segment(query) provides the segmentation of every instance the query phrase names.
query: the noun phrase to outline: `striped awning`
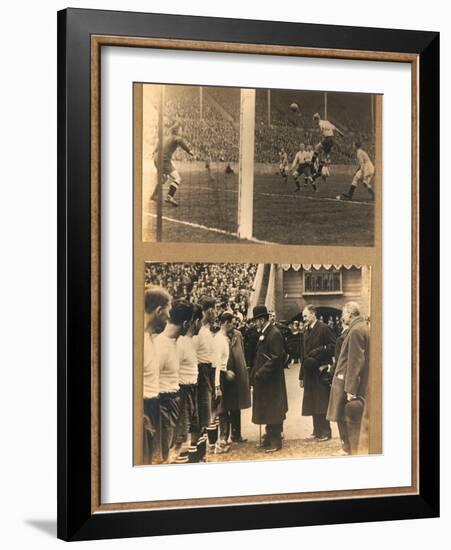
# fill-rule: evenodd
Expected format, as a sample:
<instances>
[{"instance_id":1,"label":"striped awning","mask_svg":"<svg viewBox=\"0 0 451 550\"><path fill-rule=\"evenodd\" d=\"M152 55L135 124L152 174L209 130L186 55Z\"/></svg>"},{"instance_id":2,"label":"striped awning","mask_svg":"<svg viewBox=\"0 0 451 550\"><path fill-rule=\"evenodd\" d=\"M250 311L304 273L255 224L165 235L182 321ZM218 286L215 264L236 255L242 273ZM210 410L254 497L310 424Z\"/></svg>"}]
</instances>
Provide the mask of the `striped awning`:
<instances>
[{"instance_id":1,"label":"striped awning","mask_svg":"<svg viewBox=\"0 0 451 550\"><path fill-rule=\"evenodd\" d=\"M285 271L292 269L295 271L299 271L302 267L305 271L322 270L340 270L342 267L348 270L352 268L360 269L362 265L358 264L281 264L282 269Z\"/></svg>"}]
</instances>

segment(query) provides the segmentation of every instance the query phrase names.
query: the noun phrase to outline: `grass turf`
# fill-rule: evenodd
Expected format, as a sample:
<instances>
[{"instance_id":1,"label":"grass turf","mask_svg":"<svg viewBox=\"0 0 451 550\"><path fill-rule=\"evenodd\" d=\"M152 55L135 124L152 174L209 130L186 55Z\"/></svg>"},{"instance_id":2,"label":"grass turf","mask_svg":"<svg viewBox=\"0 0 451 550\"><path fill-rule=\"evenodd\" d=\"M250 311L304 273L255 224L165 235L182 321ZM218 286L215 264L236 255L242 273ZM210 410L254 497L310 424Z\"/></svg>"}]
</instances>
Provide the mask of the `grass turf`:
<instances>
[{"instance_id":1,"label":"grass turf","mask_svg":"<svg viewBox=\"0 0 451 550\"><path fill-rule=\"evenodd\" d=\"M366 191L361 185L357 188L352 202L338 201L334 198L349 189L350 173L334 172L332 166L332 174L324 184L320 179L317 193L309 186L302 186L300 192L295 192L294 180L290 176L287 183L277 174L255 174L254 199L253 237L259 240L283 244L316 245L373 246L374 229L374 203L370 202ZM180 170L182 181L177 197L180 206L176 207L163 203L163 240L177 242L243 242L236 235L238 227L238 174L226 176L222 170L191 170L184 167ZM154 240L155 214L155 205L144 200L144 240ZM206 228L216 228L219 232L210 231ZM162 195L166 196L166 185Z\"/></svg>"}]
</instances>

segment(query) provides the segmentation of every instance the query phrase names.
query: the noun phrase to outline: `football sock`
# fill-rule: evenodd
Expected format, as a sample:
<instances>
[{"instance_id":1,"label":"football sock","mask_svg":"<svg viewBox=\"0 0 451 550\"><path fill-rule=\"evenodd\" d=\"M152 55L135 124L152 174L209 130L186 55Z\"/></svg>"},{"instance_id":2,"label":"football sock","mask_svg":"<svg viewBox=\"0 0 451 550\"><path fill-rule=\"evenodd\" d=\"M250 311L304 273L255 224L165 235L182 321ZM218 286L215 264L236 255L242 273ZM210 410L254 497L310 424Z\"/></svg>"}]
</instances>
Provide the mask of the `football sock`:
<instances>
[{"instance_id":1,"label":"football sock","mask_svg":"<svg viewBox=\"0 0 451 550\"><path fill-rule=\"evenodd\" d=\"M357 186L351 185L348 192L348 194L352 199L355 190Z\"/></svg>"},{"instance_id":2,"label":"football sock","mask_svg":"<svg viewBox=\"0 0 451 550\"><path fill-rule=\"evenodd\" d=\"M300 190L300 186L299 181L300 180L296 179L295 178L296 190Z\"/></svg>"},{"instance_id":3,"label":"football sock","mask_svg":"<svg viewBox=\"0 0 451 550\"><path fill-rule=\"evenodd\" d=\"M168 196L172 197L173 198L177 190L177 186L173 184L171 184L171 185L168 192Z\"/></svg>"}]
</instances>

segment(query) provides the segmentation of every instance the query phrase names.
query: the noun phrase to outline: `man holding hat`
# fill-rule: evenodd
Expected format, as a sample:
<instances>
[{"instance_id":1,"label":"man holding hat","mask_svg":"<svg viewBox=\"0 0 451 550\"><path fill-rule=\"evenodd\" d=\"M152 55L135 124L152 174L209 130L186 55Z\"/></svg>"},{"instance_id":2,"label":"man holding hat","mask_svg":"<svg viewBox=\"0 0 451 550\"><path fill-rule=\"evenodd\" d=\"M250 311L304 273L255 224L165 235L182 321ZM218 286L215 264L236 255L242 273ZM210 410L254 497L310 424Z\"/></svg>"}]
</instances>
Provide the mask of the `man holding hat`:
<instances>
[{"instance_id":1,"label":"man holding hat","mask_svg":"<svg viewBox=\"0 0 451 550\"><path fill-rule=\"evenodd\" d=\"M343 322L349 327L344 335L333 378L330 398L327 413L327 420L337 422L343 445L342 454L357 454L361 452L367 452L367 449L361 449L360 441L361 433L361 426L367 392L369 372L369 330L366 322L360 312L360 305L355 302L349 302L344 305L342 314Z\"/></svg>"},{"instance_id":2,"label":"man holding hat","mask_svg":"<svg viewBox=\"0 0 451 550\"><path fill-rule=\"evenodd\" d=\"M329 400L330 390L328 376L329 365L332 365L335 349L336 337L332 330L322 321L317 319L315 306L310 304L303 309L303 316L306 326L304 334L304 355L299 374L300 386L303 387L302 416L312 416L313 424L313 434L307 439L317 442L323 442L331 439L331 431L330 424L326 417Z\"/></svg>"},{"instance_id":3,"label":"man holding hat","mask_svg":"<svg viewBox=\"0 0 451 550\"><path fill-rule=\"evenodd\" d=\"M282 437L283 425L288 409L288 404L283 362L284 354L284 344L282 335L276 325L271 323L269 313L266 306L254 306L253 311L253 318L260 335L258 340L254 363L251 372L251 382L253 386L253 399L252 422L256 424L266 424L266 429L262 442L262 446L269 453L276 452L282 448Z\"/></svg>"}]
</instances>

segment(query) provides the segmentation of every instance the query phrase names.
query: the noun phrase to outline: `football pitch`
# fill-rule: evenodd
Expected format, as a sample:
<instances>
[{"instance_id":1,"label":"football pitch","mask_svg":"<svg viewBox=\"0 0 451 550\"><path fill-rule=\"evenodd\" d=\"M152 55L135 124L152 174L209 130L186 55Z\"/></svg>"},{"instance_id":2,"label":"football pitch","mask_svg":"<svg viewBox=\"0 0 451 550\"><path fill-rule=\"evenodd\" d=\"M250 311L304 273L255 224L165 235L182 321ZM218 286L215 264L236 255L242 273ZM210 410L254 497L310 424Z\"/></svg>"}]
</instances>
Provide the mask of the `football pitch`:
<instances>
[{"instance_id":1,"label":"football pitch","mask_svg":"<svg viewBox=\"0 0 451 550\"><path fill-rule=\"evenodd\" d=\"M331 176L324 182L318 180L318 192L314 192L311 186L304 186L301 178L301 190L296 193L294 179L290 176L286 183L276 172L276 165L271 172L254 174L253 239L248 241L238 238L238 174L226 175L222 169L211 170L192 168L185 162L183 166L178 168L183 181L177 194L178 208L163 202L162 224L163 230L163 241L182 242L256 242L282 244L317 245L372 246L374 231L374 205L363 186L358 186L352 202L336 200L336 196L348 190L352 175L352 167L334 170L331 166ZM148 200L150 194L145 185L143 200L143 240L155 241L156 213L156 204ZM163 188L163 198L167 192L167 183Z\"/></svg>"}]
</instances>

